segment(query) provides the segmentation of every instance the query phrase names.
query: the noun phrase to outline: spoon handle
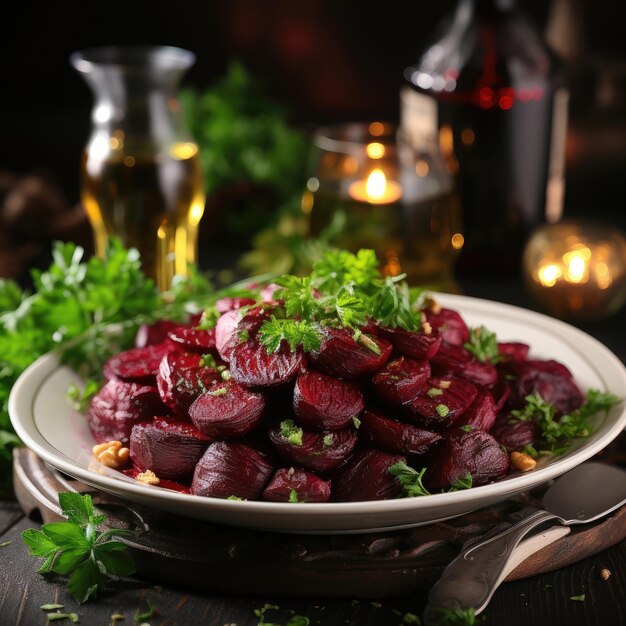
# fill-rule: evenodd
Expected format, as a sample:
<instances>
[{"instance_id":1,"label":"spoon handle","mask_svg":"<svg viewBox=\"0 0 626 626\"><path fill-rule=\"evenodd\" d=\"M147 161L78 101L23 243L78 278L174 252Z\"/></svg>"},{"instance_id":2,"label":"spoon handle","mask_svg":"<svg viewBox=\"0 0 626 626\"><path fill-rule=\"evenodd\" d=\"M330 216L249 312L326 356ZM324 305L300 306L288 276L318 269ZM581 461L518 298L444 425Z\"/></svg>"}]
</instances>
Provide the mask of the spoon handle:
<instances>
[{"instance_id":1,"label":"spoon handle","mask_svg":"<svg viewBox=\"0 0 626 626\"><path fill-rule=\"evenodd\" d=\"M438 581L430 591L424 618L426 625L436 623L439 618L438 609L465 609L473 607L477 613L484 609L504 577L506 566L515 548L529 531L539 525L558 516L543 510L538 510L520 522L490 538L472 545L455 558L446 568Z\"/></svg>"}]
</instances>

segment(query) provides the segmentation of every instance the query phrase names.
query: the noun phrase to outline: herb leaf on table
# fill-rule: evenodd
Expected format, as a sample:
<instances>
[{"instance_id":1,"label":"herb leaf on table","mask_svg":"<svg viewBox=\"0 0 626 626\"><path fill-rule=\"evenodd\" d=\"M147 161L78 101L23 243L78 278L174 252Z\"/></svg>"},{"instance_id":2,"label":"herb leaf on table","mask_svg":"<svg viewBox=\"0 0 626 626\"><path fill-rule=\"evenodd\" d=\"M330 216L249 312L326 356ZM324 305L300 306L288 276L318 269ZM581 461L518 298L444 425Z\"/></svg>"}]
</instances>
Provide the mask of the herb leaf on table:
<instances>
[{"instance_id":1,"label":"herb leaf on table","mask_svg":"<svg viewBox=\"0 0 626 626\"><path fill-rule=\"evenodd\" d=\"M31 555L46 559L38 571L40 574L51 573L69 577L68 589L79 603L83 603L104 589L109 579L131 575L135 570L131 557L125 551L127 546L114 538L135 532L119 529L100 533L95 527L105 521L106 516L95 514L91 496L68 492L59 494L59 504L67 521L41 525L41 530L29 529L23 531L22 538Z\"/></svg>"}]
</instances>

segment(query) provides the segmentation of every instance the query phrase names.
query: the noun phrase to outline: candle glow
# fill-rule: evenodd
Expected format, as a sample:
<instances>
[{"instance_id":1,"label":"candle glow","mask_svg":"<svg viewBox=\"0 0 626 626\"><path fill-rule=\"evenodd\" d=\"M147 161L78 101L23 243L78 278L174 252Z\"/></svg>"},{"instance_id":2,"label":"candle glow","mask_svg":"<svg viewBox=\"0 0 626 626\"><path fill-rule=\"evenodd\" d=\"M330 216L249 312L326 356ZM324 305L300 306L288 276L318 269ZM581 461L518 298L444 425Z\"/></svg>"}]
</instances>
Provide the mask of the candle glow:
<instances>
[{"instance_id":1,"label":"candle glow","mask_svg":"<svg viewBox=\"0 0 626 626\"><path fill-rule=\"evenodd\" d=\"M388 180L382 169L377 168L372 170L365 181L361 180L353 182L349 187L348 192L353 199L374 204L389 204L399 199L402 194L402 189L399 183L392 180Z\"/></svg>"}]
</instances>

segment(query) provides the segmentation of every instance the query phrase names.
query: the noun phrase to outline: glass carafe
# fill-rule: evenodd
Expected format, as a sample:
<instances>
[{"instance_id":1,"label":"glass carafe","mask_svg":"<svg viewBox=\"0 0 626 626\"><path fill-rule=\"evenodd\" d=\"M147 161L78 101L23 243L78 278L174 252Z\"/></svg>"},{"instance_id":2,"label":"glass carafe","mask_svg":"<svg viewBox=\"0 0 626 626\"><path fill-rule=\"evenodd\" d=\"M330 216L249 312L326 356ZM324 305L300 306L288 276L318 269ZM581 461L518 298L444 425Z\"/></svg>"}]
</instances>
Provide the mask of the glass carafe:
<instances>
[{"instance_id":1,"label":"glass carafe","mask_svg":"<svg viewBox=\"0 0 626 626\"><path fill-rule=\"evenodd\" d=\"M70 58L71 63L82 75L94 93L90 135L81 162L81 199L94 232L96 255L104 256L110 237L118 237L125 246L140 250L144 272L155 279L159 289L168 290L174 275L186 276L189 263L196 262L198 225L203 214L205 199L197 145L185 125L177 95L179 83L186 70L195 62L195 55L189 51L169 46L113 46L76 51Z\"/></svg>"}]
</instances>

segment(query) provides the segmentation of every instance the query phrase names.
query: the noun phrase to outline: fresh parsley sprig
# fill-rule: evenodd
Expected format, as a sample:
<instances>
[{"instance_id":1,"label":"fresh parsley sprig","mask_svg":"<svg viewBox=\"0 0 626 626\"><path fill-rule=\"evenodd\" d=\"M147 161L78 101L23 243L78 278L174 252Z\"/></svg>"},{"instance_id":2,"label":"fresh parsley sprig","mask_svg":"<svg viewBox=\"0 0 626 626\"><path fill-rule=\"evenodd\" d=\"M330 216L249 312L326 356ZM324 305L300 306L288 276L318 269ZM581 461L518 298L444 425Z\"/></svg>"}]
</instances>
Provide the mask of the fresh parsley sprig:
<instances>
[{"instance_id":1,"label":"fresh parsley sprig","mask_svg":"<svg viewBox=\"0 0 626 626\"><path fill-rule=\"evenodd\" d=\"M577 409L568 414L559 416L555 406L545 401L537 391L525 397L526 404L522 409L511 411L511 415L517 420L533 422L538 428L540 432L538 445L534 446L540 451L558 455L565 452L574 439L588 437L593 431L588 419L602 411L607 411L617 403L618 399L614 394L600 391L595 389L590 389L583 404Z\"/></svg>"},{"instance_id":2,"label":"fresh parsley sprig","mask_svg":"<svg viewBox=\"0 0 626 626\"><path fill-rule=\"evenodd\" d=\"M389 473L396 477L402 485L405 497L413 497L431 495L431 493L424 487L422 480L427 468L422 468L419 472L413 468L407 465L403 462L398 462L389 468Z\"/></svg>"},{"instance_id":3,"label":"fresh parsley sprig","mask_svg":"<svg viewBox=\"0 0 626 626\"><path fill-rule=\"evenodd\" d=\"M464 344L464 347L476 357L479 361L484 362L488 361L494 364L498 363L502 359L499 349L496 334L488 329L484 326L470 328L470 340Z\"/></svg>"},{"instance_id":4,"label":"fresh parsley sprig","mask_svg":"<svg viewBox=\"0 0 626 626\"><path fill-rule=\"evenodd\" d=\"M69 591L79 603L83 603L103 590L111 577L117 578L131 575L135 571L132 559L125 551L128 546L114 538L135 532L121 529L100 532L95 528L107 518L103 515L96 515L90 495L67 492L59 494L59 504L67 521L42 525L41 530L29 529L22 532L22 538L28 547L31 555L46 559L38 572L43 574L52 572L62 576L69 576Z\"/></svg>"},{"instance_id":5,"label":"fresh parsley sprig","mask_svg":"<svg viewBox=\"0 0 626 626\"><path fill-rule=\"evenodd\" d=\"M310 351L319 350L321 343L322 335L318 325L308 320L278 319L274 316L271 316L270 320L266 321L261 327L259 331L259 340L265 346L268 353L272 353L278 351L283 341L286 341L293 352L300 345L304 351Z\"/></svg>"}]
</instances>

